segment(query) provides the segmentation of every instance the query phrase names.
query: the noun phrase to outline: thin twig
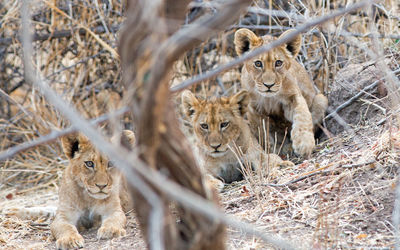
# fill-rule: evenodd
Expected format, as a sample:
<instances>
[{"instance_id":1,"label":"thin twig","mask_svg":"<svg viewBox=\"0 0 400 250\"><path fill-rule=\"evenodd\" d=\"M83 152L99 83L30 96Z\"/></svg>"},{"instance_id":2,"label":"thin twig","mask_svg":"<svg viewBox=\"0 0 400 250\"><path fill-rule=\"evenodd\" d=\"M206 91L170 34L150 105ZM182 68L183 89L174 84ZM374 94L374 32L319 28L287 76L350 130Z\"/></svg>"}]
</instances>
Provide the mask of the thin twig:
<instances>
[{"instance_id":1,"label":"thin twig","mask_svg":"<svg viewBox=\"0 0 400 250\"><path fill-rule=\"evenodd\" d=\"M236 25L232 25L231 28L244 28L256 30L278 30L280 31L292 29L291 27L287 27L278 25L247 25L240 24ZM349 32L341 32L343 31L336 32L332 32L316 30L313 30L309 32L312 34L318 34L322 33L325 35L330 34L328 35L342 36L344 37L348 36L364 38L373 38L373 35L368 33L368 34L357 33ZM394 34L377 34L377 37L383 39L400 39L400 35Z\"/></svg>"},{"instance_id":2,"label":"thin twig","mask_svg":"<svg viewBox=\"0 0 400 250\"><path fill-rule=\"evenodd\" d=\"M55 30L55 31L51 33L41 34L34 34L32 40L35 41L43 41L55 39L66 38L70 37L76 33L82 36L86 35L87 34L87 30L82 28L80 28L76 30L72 29L68 30ZM16 36L14 37L0 38L0 47L3 46L7 46L11 44L15 41L21 41L21 40L20 36ZM90 30L96 34L101 34L106 32L105 28L102 26L98 26ZM115 26L110 27L110 31L113 33L119 32L118 31L120 27L119 25L115 25Z\"/></svg>"},{"instance_id":3,"label":"thin twig","mask_svg":"<svg viewBox=\"0 0 400 250\"><path fill-rule=\"evenodd\" d=\"M278 39L266 45L260 47L248 53L247 53L228 63L218 67L203 74L197 75L192 78L185 81L171 88L171 92L178 92L183 90L195 84L211 78L228 70L242 63L259 55L267 52L278 46L279 46L293 39L298 35L308 30L312 27L326 22L334 18L356 10L376 1L373 0L365 0L349 6L349 7L336 11L328 15L316 18L299 26L292 32L286 35L280 39Z\"/></svg>"},{"instance_id":4,"label":"thin twig","mask_svg":"<svg viewBox=\"0 0 400 250\"><path fill-rule=\"evenodd\" d=\"M49 78L62 72L66 70L68 70L77 66L81 64L85 63L91 59L93 59L102 54L107 53L105 52L107 51L103 50L91 56L89 56L67 67L63 67L63 68L50 74L45 77L48 78Z\"/></svg>"},{"instance_id":5,"label":"thin twig","mask_svg":"<svg viewBox=\"0 0 400 250\"><path fill-rule=\"evenodd\" d=\"M370 90L376 87L385 77L375 81L369 85L365 87L355 95L342 104L337 107L334 111L327 115L324 119L327 120L338 114L338 112L352 104L352 103L358 99ZM400 69L398 69L392 72L395 74L400 72Z\"/></svg>"},{"instance_id":6,"label":"thin twig","mask_svg":"<svg viewBox=\"0 0 400 250\"><path fill-rule=\"evenodd\" d=\"M72 126L65 129L57 131L53 130L48 135L42 136L35 140L20 144L19 144L4 151L0 152L0 161L9 159L15 155L37 146L48 143L52 142L60 137L71 134L78 131L78 127ZM128 112L130 110L126 107L113 111L112 113L103 115L97 118L93 119L89 121L91 125L97 125L101 124L106 121L122 115Z\"/></svg>"},{"instance_id":7,"label":"thin twig","mask_svg":"<svg viewBox=\"0 0 400 250\"><path fill-rule=\"evenodd\" d=\"M179 185L169 180L160 173L150 168L137 156L137 152L130 152L118 145L113 145L105 139L101 133L94 129L89 122L82 118L74 108L68 105L52 90L48 84L38 78L31 64L32 49L29 25L29 11L28 6L29 0L24 0L21 8L23 45L25 73L27 81L33 83L42 93L47 99L51 103L79 130L88 137L91 142L96 145L99 150L106 155L122 170L131 185L143 194L144 198L149 202L154 210L152 221L162 221L163 210L162 209L162 204L159 199L149 187L147 183L140 178L137 173L145 177L147 181L162 191L169 197L185 206L206 216L212 220L221 221L230 226L241 229L248 234L259 237L265 241L285 249L294 249L290 244L285 241L261 232L255 229L252 225L241 222L226 215L222 212L215 205L196 194L185 189Z\"/></svg>"},{"instance_id":8,"label":"thin twig","mask_svg":"<svg viewBox=\"0 0 400 250\"><path fill-rule=\"evenodd\" d=\"M372 159L374 160L371 160L367 162L360 163L354 164L343 165L340 167L345 168L354 168L363 166L370 165L376 162L376 159Z\"/></svg>"},{"instance_id":9,"label":"thin twig","mask_svg":"<svg viewBox=\"0 0 400 250\"><path fill-rule=\"evenodd\" d=\"M395 245L395 249L398 250L400 249L400 229L399 231L400 223L400 179L398 176L397 179L397 184L395 192L395 197L394 206L392 214L392 221L394 229ZM398 175L399 177L399 172Z\"/></svg>"},{"instance_id":10,"label":"thin twig","mask_svg":"<svg viewBox=\"0 0 400 250\"><path fill-rule=\"evenodd\" d=\"M322 171L314 172L310 174L303 176L302 176L298 178L287 182L282 184L272 184L274 183L263 184L263 186L280 187L282 187L290 185L298 182L313 176L320 174L329 174L335 172L334 170L324 170L326 171Z\"/></svg>"},{"instance_id":11,"label":"thin twig","mask_svg":"<svg viewBox=\"0 0 400 250\"><path fill-rule=\"evenodd\" d=\"M53 104L62 114L70 120L72 124L85 134L98 148L117 164L117 166L121 167L130 184L143 194L144 198L151 204L152 209L152 221L156 220L161 221L163 217L163 208L162 203L158 196L138 174L132 171L132 164L126 161L128 158L129 152L120 146L119 147L111 145L91 124L78 114L76 110L63 101L46 82L39 79L40 75L36 73L31 62L33 48L30 33L30 25L29 0L24 0L21 8L22 30L23 60L25 71L25 75L26 81L31 83L39 89L49 102ZM155 249L160 250L163 248L154 248Z\"/></svg>"},{"instance_id":12,"label":"thin twig","mask_svg":"<svg viewBox=\"0 0 400 250\"><path fill-rule=\"evenodd\" d=\"M334 173L338 171L339 170L335 169L333 170L313 171L311 173L307 174L295 179L282 184L272 184L274 183L263 184L264 186L281 187L290 185L298 182L313 176L320 174L330 174ZM372 164L376 162L376 159L370 161L356 164L341 165L340 167L343 168L354 168L368 165ZM333 164L331 163L324 167L320 168L321 169L325 169L328 167L332 166Z\"/></svg>"}]
</instances>

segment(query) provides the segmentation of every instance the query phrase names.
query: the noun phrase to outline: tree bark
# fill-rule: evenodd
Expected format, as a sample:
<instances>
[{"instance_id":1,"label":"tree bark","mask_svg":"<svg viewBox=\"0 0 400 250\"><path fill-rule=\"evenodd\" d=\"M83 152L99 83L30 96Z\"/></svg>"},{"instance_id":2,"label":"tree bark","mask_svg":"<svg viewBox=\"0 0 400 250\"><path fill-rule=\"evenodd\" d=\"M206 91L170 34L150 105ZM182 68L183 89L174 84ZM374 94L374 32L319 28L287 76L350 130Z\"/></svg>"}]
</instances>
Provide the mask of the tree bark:
<instances>
[{"instance_id":1,"label":"tree bark","mask_svg":"<svg viewBox=\"0 0 400 250\"><path fill-rule=\"evenodd\" d=\"M204 17L191 26L184 29L179 29L179 24L183 23L187 6L190 1L186 0L162 1L132 0L128 2L127 18L120 39L119 52L123 69L123 80L126 90L125 95L131 101L130 105L137 136L137 146L140 153L140 158L152 168L163 173L170 179L204 198L217 202L217 194L205 186L202 174L195 161L189 145L179 127L178 120L176 119L169 86L172 65L177 60L188 50L201 43L204 39L234 22L238 17L242 9L252 1L235 0L220 8L219 12L215 15ZM162 202L164 219L160 224L162 228L163 240L162 244L165 249L225 249L225 226L218 221L212 221L202 215L193 212L165 198L162 191L152 186ZM133 189L132 193L138 218L148 247L152 248L151 240L152 234L149 221L153 209L146 199L140 192Z\"/></svg>"}]
</instances>

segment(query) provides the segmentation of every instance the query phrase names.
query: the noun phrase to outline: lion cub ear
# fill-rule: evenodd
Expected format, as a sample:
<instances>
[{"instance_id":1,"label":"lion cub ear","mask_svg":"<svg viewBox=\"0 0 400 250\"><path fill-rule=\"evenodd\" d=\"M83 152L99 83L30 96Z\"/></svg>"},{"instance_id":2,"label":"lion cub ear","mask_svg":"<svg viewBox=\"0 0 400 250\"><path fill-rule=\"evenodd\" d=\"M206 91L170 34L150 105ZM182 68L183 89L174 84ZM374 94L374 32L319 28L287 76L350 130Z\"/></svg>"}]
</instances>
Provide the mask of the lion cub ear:
<instances>
[{"instance_id":1,"label":"lion cub ear","mask_svg":"<svg viewBox=\"0 0 400 250\"><path fill-rule=\"evenodd\" d=\"M235 96L230 97L229 102L232 106L238 112L240 116L244 116L246 113L248 108L249 100L249 96L247 91L245 90L241 90L241 91L234 95Z\"/></svg>"},{"instance_id":2,"label":"lion cub ear","mask_svg":"<svg viewBox=\"0 0 400 250\"><path fill-rule=\"evenodd\" d=\"M300 50L301 46L301 38L302 38L300 34L299 35L295 37L295 38L288 42L284 45L288 52L294 57L296 57L298 54ZM278 38L281 38L285 36L290 33L295 31L294 29L290 29L281 34L282 35Z\"/></svg>"},{"instance_id":3,"label":"lion cub ear","mask_svg":"<svg viewBox=\"0 0 400 250\"><path fill-rule=\"evenodd\" d=\"M62 146L64 152L68 159L73 159L76 153L79 152L80 148L81 148L82 144L87 144L88 142L87 138L82 135L83 134L77 133L73 133L73 134L65 136L64 136L61 138Z\"/></svg>"},{"instance_id":4,"label":"lion cub ear","mask_svg":"<svg viewBox=\"0 0 400 250\"><path fill-rule=\"evenodd\" d=\"M192 92L188 90L186 90L182 93L181 98L181 106L182 110L188 119L189 118L195 113L195 106L198 105L199 101L198 100Z\"/></svg>"},{"instance_id":5,"label":"lion cub ear","mask_svg":"<svg viewBox=\"0 0 400 250\"><path fill-rule=\"evenodd\" d=\"M134 132L130 130L123 130L121 136L121 144L126 147L130 149L133 147L136 141L136 138Z\"/></svg>"},{"instance_id":6,"label":"lion cub ear","mask_svg":"<svg viewBox=\"0 0 400 250\"><path fill-rule=\"evenodd\" d=\"M254 34L251 30L244 28L243 28L236 31L234 37L234 41L236 53L239 55L241 55L246 52L250 50L251 47L258 46L262 44L262 38L261 38Z\"/></svg>"}]
</instances>

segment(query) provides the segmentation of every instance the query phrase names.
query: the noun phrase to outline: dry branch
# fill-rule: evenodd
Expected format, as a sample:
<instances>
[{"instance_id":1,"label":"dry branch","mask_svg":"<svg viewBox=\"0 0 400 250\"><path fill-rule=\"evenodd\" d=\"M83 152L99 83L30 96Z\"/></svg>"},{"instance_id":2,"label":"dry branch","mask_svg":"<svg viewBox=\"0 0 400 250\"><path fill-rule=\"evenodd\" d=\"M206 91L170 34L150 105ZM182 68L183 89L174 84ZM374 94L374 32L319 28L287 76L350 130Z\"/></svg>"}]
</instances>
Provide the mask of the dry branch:
<instances>
[{"instance_id":1,"label":"dry branch","mask_svg":"<svg viewBox=\"0 0 400 250\"><path fill-rule=\"evenodd\" d=\"M223 222L231 226L239 228L249 234L258 236L265 241L286 249L293 249L286 242L255 230L253 226L229 218L211 203L205 200L196 194L189 192L181 186L167 179L161 173L151 170L147 164L137 157L137 153L128 151L124 148L118 145L112 145L96 130L71 107L64 102L49 86L47 83L39 79L31 64L32 49L29 25L29 15L28 0L24 1L21 9L24 59L25 71L27 81L37 87L48 100L52 104L80 131L86 135L98 148L102 152L110 158L125 174L130 184L145 197L146 201L151 204L149 228L154 229L151 240L153 240L150 244L151 249L162 249L161 243L163 238L160 232L156 230L162 228L159 223L162 222L163 206L160 202L159 198L149 186L151 185L160 190L171 199L175 200L187 208L187 211L191 213L196 212L201 213L215 223ZM146 182L139 178L138 173L145 178ZM211 227L207 227L208 231L213 231ZM198 240L198 235L193 239Z\"/></svg>"},{"instance_id":2,"label":"dry branch","mask_svg":"<svg viewBox=\"0 0 400 250\"><path fill-rule=\"evenodd\" d=\"M299 26L297 26L295 31L266 45L260 47L224 65L218 67L203 74L197 75L192 78L185 81L171 88L171 92L178 92L191 86L198 83L214 77L246 61L266 52L291 40L303 32L308 31L312 27L326 22L334 18L345 14L350 13L358 9L366 6L376 1L373 0L366 0L353 4L345 8L324 16L315 18Z\"/></svg>"},{"instance_id":3,"label":"dry branch","mask_svg":"<svg viewBox=\"0 0 400 250\"><path fill-rule=\"evenodd\" d=\"M0 161L9 159L19 153L23 152L32 148L40 145L49 143L63 136L71 134L79 130L74 125L70 127L59 131L53 131L46 135L42 136L35 140L20 144L16 146L10 148L0 153ZM122 115L128 112L128 108L124 107L112 113L103 115L90 121L90 125L99 125L108 120L113 119Z\"/></svg>"},{"instance_id":4,"label":"dry branch","mask_svg":"<svg viewBox=\"0 0 400 250\"><path fill-rule=\"evenodd\" d=\"M186 141L182 140L183 136L174 113L169 90L170 73L173 63L187 51L215 32L224 28L238 17L242 8L249 4L249 1L233 1L227 4L215 15L206 17L173 33L177 29L169 23L169 18L173 17L177 21L182 23L189 1L182 0L173 4L181 8L170 9L168 3L143 1L130 1L125 27L121 35L120 52L124 74L123 78L127 88L136 90L132 95L133 119L136 123L138 138L138 148L141 153L140 158L154 169L167 171L170 179L206 199L216 201L215 193L210 191L204 184L203 178ZM162 198L163 190L155 188L155 192L160 193L165 213L161 228L165 240L162 245L167 249L225 249L225 229L221 222L212 220L188 209L180 204L175 205L175 213L170 208L170 201ZM151 249L151 237L153 233L148 222L152 212L150 204L144 199L143 195L135 190L133 196L136 206L136 210L147 244ZM133 107L140 107L139 111ZM179 220L178 224L173 222Z\"/></svg>"},{"instance_id":5,"label":"dry branch","mask_svg":"<svg viewBox=\"0 0 400 250\"><path fill-rule=\"evenodd\" d=\"M56 30L51 33L43 34L33 34L32 40L35 41L44 41L48 40L64 38L68 38L72 36L77 33L78 34L82 36L86 35L87 34L87 30L83 28L80 28L76 30ZM15 41L21 41L21 37L17 36L16 37L0 38L0 46L6 46L10 45ZM106 29L102 26L98 26L90 30L96 34L101 34L106 32ZM113 33L115 33L119 30L119 26L113 26L108 29Z\"/></svg>"},{"instance_id":6,"label":"dry branch","mask_svg":"<svg viewBox=\"0 0 400 250\"><path fill-rule=\"evenodd\" d=\"M335 110L327 115L324 119L327 120L333 117L336 117L340 111L347 107L357 100L362 96L372 89L376 87L378 84L382 82L382 80L386 78L386 76L382 77L384 78L375 81L369 85L365 87L361 90L355 95L342 104L338 106ZM398 69L392 72L394 73L392 74L396 74L400 72L400 69Z\"/></svg>"}]
</instances>

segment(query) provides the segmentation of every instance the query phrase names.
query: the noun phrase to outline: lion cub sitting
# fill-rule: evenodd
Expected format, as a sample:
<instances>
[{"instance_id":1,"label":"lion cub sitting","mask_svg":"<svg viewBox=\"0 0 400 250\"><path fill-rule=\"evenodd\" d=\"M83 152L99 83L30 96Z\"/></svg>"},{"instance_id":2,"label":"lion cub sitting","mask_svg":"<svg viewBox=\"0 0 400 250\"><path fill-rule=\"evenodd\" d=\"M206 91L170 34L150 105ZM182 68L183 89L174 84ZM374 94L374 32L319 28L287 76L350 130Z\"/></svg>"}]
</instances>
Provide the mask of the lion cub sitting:
<instances>
[{"instance_id":1,"label":"lion cub sitting","mask_svg":"<svg viewBox=\"0 0 400 250\"><path fill-rule=\"evenodd\" d=\"M78 228L89 228L101 222L101 225L97 232L98 239L108 239L125 235L126 217L124 211L131 209L132 205L127 189L126 182L120 172L113 166L111 162L98 151L95 148L83 134L74 134L62 138L62 145L64 152L68 158L70 163L64 172L59 191L59 206L54 220L51 225L51 230L52 234L56 240L57 249L65 249L83 247L84 239L78 232ZM124 130L121 140L126 139L132 146L135 139L132 131Z\"/></svg>"},{"instance_id":2,"label":"lion cub sitting","mask_svg":"<svg viewBox=\"0 0 400 250\"><path fill-rule=\"evenodd\" d=\"M272 50L244 63L242 70L241 77L242 86L250 92L249 118L253 134L258 135L258 129L261 125L262 120L268 116L272 116L283 117L292 123L291 134L292 146L295 153L304 156L309 156L315 146L313 126L321 122L324 116L328 103L326 97L315 90L313 82L303 66L296 61L296 57L300 50L301 42L301 37L299 34L296 38ZM269 43L276 39L268 35L259 37L251 31L247 29L239 29L235 34L234 42L236 51L238 55L256 49L256 48ZM280 36L282 37L294 30L289 30Z\"/></svg>"},{"instance_id":3,"label":"lion cub sitting","mask_svg":"<svg viewBox=\"0 0 400 250\"><path fill-rule=\"evenodd\" d=\"M190 120L195 139L195 145L199 155L200 166L216 177L228 183L242 179L242 175L240 163L237 156L244 156L241 160L243 164L249 161L254 170L260 166L266 167L268 161L271 167L278 165L294 166L291 161L284 161L276 154L266 154L253 136L247 123L243 116L246 114L249 99L248 92L244 90L230 97L213 98L209 100L198 100L192 92L187 90L182 93L182 109L187 119ZM237 152L239 148L241 152Z\"/></svg>"}]
</instances>

